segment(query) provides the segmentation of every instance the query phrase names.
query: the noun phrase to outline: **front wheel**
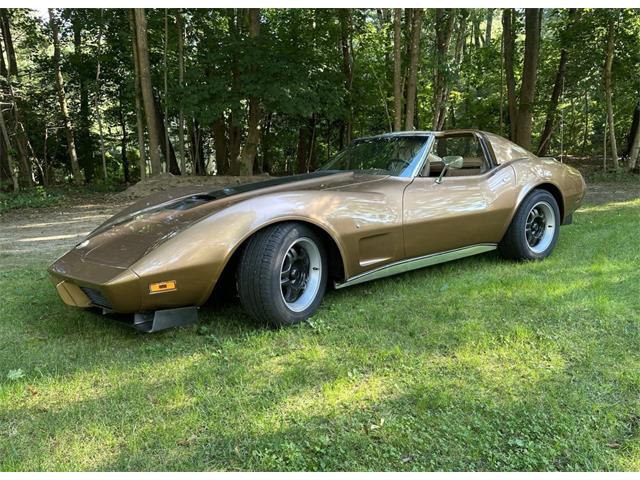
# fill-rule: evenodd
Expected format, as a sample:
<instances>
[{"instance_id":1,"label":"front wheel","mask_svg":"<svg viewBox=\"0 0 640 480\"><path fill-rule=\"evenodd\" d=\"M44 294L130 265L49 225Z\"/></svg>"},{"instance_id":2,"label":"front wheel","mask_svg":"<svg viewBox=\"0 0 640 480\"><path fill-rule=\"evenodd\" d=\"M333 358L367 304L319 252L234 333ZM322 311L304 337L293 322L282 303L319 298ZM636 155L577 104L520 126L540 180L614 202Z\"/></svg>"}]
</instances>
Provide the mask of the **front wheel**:
<instances>
[{"instance_id":1,"label":"front wheel","mask_svg":"<svg viewBox=\"0 0 640 480\"><path fill-rule=\"evenodd\" d=\"M499 251L503 257L516 260L536 260L545 258L550 255L557 241L561 219L558 205L553 195L544 190L535 190L525 198L518 209L507 232L499 245Z\"/></svg>"},{"instance_id":2,"label":"front wheel","mask_svg":"<svg viewBox=\"0 0 640 480\"><path fill-rule=\"evenodd\" d=\"M238 291L242 307L256 320L278 326L296 324L308 318L317 310L323 298L327 281L327 264L324 244L314 230L305 225L291 222L276 225L266 228L250 238L242 254L238 269Z\"/></svg>"}]
</instances>

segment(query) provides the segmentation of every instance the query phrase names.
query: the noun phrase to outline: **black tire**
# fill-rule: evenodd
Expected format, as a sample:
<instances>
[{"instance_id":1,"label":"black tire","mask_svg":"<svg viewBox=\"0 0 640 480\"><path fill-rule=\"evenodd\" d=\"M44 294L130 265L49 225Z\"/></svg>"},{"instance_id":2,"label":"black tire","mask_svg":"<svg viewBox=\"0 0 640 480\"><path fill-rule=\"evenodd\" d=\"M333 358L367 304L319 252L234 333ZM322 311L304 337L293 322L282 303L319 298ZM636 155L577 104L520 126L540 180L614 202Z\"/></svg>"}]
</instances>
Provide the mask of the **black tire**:
<instances>
[{"instance_id":1,"label":"black tire","mask_svg":"<svg viewBox=\"0 0 640 480\"><path fill-rule=\"evenodd\" d=\"M548 191L536 189L531 192L522 202L515 215L505 235L498 246L499 253L505 258L515 260L541 260L550 255L557 242L561 220L559 208L555 198ZM539 230L532 234L532 226L533 222L527 223L528 218L533 218L537 225L533 226ZM537 239L539 232L541 232L542 238ZM552 228L552 233L545 233ZM536 240L540 243L535 244Z\"/></svg>"},{"instance_id":2,"label":"black tire","mask_svg":"<svg viewBox=\"0 0 640 480\"><path fill-rule=\"evenodd\" d=\"M313 315L318 308L324 296L328 277L326 253L322 240L312 228L300 223L288 222L265 228L249 239L242 253L237 270L238 292L241 303L246 312L257 321L275 326L293 325L303 321ZM280 280L284 275L289 283L284 288ZM304 259L305 253L310 259L306 265ZM282 271L289 265L289 274ZM298 300L293 300L299 292L300 296ZM291 302L284 301L286 294ZM305 265L307 278L305 283ZM293 278L297 271L298 276ZM295 261L290 260L295 256Z\"/></svg>"}]
</instances>

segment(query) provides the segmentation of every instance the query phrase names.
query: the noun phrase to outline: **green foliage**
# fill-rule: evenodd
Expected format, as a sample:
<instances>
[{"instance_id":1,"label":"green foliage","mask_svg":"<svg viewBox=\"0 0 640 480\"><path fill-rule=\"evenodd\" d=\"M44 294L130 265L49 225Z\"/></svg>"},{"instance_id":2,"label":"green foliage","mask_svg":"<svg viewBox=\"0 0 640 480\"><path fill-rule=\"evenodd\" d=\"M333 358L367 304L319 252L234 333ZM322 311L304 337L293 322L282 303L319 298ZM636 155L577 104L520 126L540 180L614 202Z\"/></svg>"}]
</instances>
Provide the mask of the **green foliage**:
<instances>
[{"instance_id":1,"label":"green foliage","mask_svg":"<svg viewBox=\"0 0 640 480\"><path fill-rule=\"evenodd\" d=\"M16 193L10 193L0 192L0 214L14 209L23 208L34 208L58 205L65 197L63 191L56 189L46 189L40 185L32 189L20 191Z\"/></svg>"},{"instance_id":2,"label":"green foliage","mask_svg":"<svg viewBox=\"0 0 640 480\"><path fill-rule=\"evenodd\" d=\"M212 133L214 121L239 127L241 144L246 138L248 98L257 98L262 106L261 141L256 164L275 174L297 172L296 157L306 129L313 128L314 155L317 165L334 155L344 144L346 124L350 124L354 137L389 131L393 116L393 9L260 9L260 35L255 39L249 38L247 9L146 9L153 90L161 111L166 105L171 143L177 149L177 122L181 108L186 120L187 170L192 170L196 148L212 172L216 159ZM606 27L610 20L615 24L615 48L613 66L613 94L619 152L627 152L633 110L640 96L640 15L637 9L550 9L544 9L536 94L533 109L533 144L535 148L543 131L561 51L566 49L569 61L549 153L600 157L604 148L605 106L602 81ZM103 137L110 156L109 175L121 183L125 175L120 149L124 146L132 158L138 158L130 12L124 9L59 9L62 50L62 68L80 164L87 182L102 181L97 111L104 122ZM436 59L434 10L425 10L420 46L416 123L421 130L432 126L435 71L443 68L448 90L446 128L476 127L508 136L509 126L502 54L502 9L491 9L493 33L485 46L488 9L459 9L447 13L454 21L449 49L445 59ZM14 84L24 115L30 142L39 163L33 170L51 172L52 183L64 181L69 171L65 137L54 87L48 20L32 10L16 9L10 11L21 76ZM523 10L515 10L515 74L518 91L523 59L524 31ZM410 30L405 11L402 21L402 68L405 93ZM184 25L184 86L178 84L178 14ZM350 51L349 66L353 71L352 84L345 77L342 44L343 26ZM130 178L140 178L131 161ZM101 80L95 81L99 62ZM165 72L169 89L164 91Z\"/></svg>"}]
</instances>

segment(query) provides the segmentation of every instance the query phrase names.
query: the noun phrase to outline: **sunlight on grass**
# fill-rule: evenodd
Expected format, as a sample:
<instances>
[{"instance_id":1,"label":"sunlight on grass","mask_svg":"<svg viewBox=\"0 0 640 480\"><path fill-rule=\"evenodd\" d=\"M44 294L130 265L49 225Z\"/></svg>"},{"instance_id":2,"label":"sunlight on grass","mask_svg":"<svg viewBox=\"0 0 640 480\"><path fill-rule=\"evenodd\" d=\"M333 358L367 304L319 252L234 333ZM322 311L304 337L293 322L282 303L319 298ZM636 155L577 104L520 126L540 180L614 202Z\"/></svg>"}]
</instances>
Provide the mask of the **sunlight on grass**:
<instances>
[{"instance_id":1,"label":"sunlight on grass","mask_svg":"<svg viewBox=\"0 0 640 480\"><path fill-rule=\"evenodd\" d=\"M236 304L205 307L201 312L201 326L178 329L155 335L139 335L100 316L66 307L57 299L40 260L20 259L20 264L0 271L0 281L4 294L0 317L0 470L323 470L551 470L638 469L640 391L640 250L634 247L640 227L640 200L585 208L576 214L574 226L563 227L556 252L543 263L509 263L491 253L329 293L319 313L305 325L273 331L251 324Z\"/></svg>"}]
</instances>

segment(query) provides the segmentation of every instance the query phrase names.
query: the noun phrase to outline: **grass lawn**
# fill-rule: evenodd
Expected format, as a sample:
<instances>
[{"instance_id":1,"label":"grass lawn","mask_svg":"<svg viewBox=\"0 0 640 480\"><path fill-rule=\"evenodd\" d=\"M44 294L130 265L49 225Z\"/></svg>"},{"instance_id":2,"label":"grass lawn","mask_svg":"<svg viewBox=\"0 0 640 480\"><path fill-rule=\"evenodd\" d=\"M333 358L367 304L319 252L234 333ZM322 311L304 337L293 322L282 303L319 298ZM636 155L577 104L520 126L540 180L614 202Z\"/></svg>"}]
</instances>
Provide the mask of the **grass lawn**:
<instances>
[{"instance_id":1,"label":"grass lawn","mask_svg":"<svg viewBox=\"0 0 640 480\"><path fill-rule=\"evenodd\" d=\"M544 262L514 264L487 254L329 293L319 313L307 325L274 331L250 324L236 304L201 310L202 325L151 335L139 334L92 314L63 306L49 282L43 260L25 258L23 266L0 269L0 470L636 470L640 467L640 200L585 207L574 216L574 225L562 228L556 252Z\"/></svg>"}]
</instances>

